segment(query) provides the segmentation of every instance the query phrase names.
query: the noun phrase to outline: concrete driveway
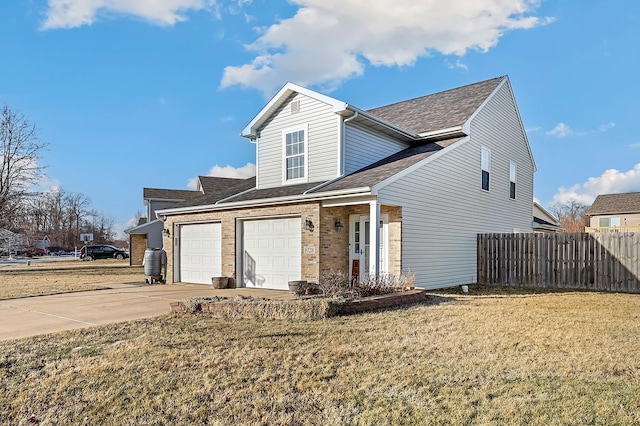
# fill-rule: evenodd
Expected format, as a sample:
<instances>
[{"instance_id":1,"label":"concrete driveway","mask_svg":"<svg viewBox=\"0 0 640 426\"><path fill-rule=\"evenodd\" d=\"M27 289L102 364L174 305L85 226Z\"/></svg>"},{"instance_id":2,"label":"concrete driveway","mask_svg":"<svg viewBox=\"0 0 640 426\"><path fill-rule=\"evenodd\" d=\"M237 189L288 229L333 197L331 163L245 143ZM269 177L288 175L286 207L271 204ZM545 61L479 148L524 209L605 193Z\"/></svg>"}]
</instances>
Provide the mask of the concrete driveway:
<instances>
[{"instance_id":1,"label":"concrete driveway","mask_svg":"<svg viewBox=\"0 0 640 426\"><path fill-rule=\"evenodd\" d=\"M6 300L0 301L0 340L19 338L41 334L151 317L169 312L169 303L195 297L218 296L234 297L240 293L247 296L291 299L289 292L248 289L236 289L214 290L211 286L182 284L176 285L155 285L135 286L123 284L110 289ZM269 296L264 295L267 291Z\"/></svg>"}]
</instances>

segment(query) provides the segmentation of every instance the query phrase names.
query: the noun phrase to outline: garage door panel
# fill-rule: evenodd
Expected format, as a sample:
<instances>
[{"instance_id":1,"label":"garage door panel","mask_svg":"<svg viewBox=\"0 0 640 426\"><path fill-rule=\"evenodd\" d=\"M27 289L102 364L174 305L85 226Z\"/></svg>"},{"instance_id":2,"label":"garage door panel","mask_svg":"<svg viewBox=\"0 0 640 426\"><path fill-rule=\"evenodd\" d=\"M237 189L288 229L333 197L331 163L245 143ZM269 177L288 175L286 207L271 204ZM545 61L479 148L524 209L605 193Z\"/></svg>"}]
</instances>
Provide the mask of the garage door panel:
<instances>
[{"instance_id":1,"label":"garage door panel","mask_svg":"<svg viewBox=\"0 0 640 426\"><path fill-rule=\"evenodd\" d=\"M221 267L222 263L221 248L221 223L210 223L206 224L196 224L182 225L180 229L180 282L204 284L211 284L211 277L217 276L221 276Z\"/></svg>"},{"instance_id":2,"label":"garage door panel","mask_svg":"<svg viewBox=\"0 0 640 426\"><path fill-rule=\"evenodd\" d=\"M243 225L243 248L244 252L243 275L244 282L247 287L257 287L279 289L288 289L288 281L301 279L301 218L266 219L245 221Z\"/></svg>"}]
</instances>

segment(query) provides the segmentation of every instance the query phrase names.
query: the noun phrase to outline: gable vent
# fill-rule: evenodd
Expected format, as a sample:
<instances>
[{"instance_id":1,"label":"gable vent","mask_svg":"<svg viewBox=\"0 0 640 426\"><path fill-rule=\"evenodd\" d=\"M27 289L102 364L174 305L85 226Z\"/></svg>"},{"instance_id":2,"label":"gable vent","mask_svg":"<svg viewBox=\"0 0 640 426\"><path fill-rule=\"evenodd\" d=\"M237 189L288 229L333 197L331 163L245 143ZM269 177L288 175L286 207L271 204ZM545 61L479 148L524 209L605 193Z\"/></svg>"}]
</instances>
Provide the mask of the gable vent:
<instances>
[{"instance_id":1,"label":"gable vent","mask_svg":"<svg viewBox=\"0 0 640 426\"><path fill-rule=\"evenodd\" d=\"M290 104L290 110L291 114L294 114L299 112L300 110L300 101L298 100L294 101L293 100Z\"/></svg>"}]
</instances>

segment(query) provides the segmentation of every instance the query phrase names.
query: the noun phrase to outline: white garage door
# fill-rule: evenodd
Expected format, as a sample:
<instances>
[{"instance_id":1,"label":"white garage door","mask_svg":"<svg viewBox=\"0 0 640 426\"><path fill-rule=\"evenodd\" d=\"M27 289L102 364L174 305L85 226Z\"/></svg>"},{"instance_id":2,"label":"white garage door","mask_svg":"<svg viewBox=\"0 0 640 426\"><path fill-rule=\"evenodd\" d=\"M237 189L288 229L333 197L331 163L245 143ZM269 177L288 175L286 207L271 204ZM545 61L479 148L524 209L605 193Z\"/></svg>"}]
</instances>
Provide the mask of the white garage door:
<instances>
[{"instance_id":1,"label":"white garage door","mask_svg":"<svg viewBox=\"0 0 640 426\"><path fill-rule=\"evenodd\" d=\"M243 230L243 277L245 286L273 289L288 289L288 281L301 279L301 220L299 216L294 218L250 220L244 221Z\"/></svg>"},{"instance_id":2,"label":"white garage door","mask_svg":"<svg viewBox=\"0 0 640 426\"><path fill-rule=\"evenodd\" d=\"M179 260L180 276L180 281L185 283L212 284L211 277L221 276L221 223L211 223L209 224L189 224L180 226L180 256Z\"/></svg>"}]
</instances>

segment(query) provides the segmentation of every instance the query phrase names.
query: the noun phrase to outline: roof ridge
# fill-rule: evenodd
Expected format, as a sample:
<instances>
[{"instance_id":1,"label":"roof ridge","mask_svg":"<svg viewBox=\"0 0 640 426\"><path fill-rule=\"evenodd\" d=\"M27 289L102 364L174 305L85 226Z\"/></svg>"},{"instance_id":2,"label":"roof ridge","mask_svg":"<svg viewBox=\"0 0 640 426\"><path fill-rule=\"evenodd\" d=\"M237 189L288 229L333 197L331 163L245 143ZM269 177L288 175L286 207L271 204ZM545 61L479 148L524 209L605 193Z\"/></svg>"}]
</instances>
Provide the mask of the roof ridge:
<instances>
[{"instance_id":1,"label":"roof ridge","mask_svg":"<svg viewBox=\"0 0 640 426\"><path fill-rule=\"evenodd\" d=\"M372 108L365 110L366 112L370 112L377 109L393 106L395 105L413 101L424 98L459 90L472 86L482 84L491 81L505 79L509 75L500 76L472 83L469 83L465 85L452 88L424 95L418 96L412 98L406 99L388 104L382 105Z\"/></svg>"}]
</instances>

